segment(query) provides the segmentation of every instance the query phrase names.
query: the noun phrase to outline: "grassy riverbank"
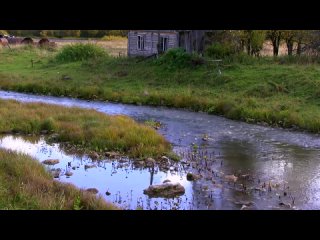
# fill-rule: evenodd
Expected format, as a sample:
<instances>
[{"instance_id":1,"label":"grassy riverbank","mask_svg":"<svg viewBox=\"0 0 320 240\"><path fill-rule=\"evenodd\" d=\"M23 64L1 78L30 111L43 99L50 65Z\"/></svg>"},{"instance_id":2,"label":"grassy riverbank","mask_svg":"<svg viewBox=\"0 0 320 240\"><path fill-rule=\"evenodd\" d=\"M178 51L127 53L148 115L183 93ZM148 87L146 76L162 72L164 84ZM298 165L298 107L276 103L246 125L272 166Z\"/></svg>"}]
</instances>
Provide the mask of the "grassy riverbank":
<instances>
[{"instance_id":1,"label":"grassy riverbank","mask_svg":"<svg viewBox=\"0 0 320 240\"><path fill-rule=\"evenodd\" d=\"M171 147L169 143L151 127L140 124L125 116L108 116L93 110L88 110L77 108L69 108L53 105L38 103L20 103L16 101L0 100L0 133L11 133L34 134L46 133L55 135L54 141L59 142L65 142L78 147L78 149L87 152L94 151L98 153L103 154L108 151L117 151L132 157L158 157L171 153Z\"/></svg>"},{"instance_id":2,"label":"grassy riverbank","mask_svg":"<svg viewBox=\"0 0 320 240\"><path fill-rule=\"evenodd\" d=\"M17 210L70 210L93 210L97 209L106 210L118 209L110 203L106 203L102 198L97 198L94 194L81 190L70 184L61 183L57 181L55 181L40 163L28 156L19 154L4 150L0 150L0 209Z\"/></svg>"},{"instance_id":3,"label":"grassy riverbank","mask_svg":"<svg viewBox=\"0 0 320 240\"><path fill-rule=\"evenodd\" d=\"M320 132L320 65L314 60L302 57L298 58L267 58L256 59L243 57L223 62L222 75L218 74L214 66L203 65L194 67L176 67L165 61L162 64L155 60L137 61L136 59L103 57L83 61L67 62L57 61L54 56L57 53L31 48L27 49L2 50L0 61L0 89L59 96L69 96L86 99L92 99L107 100L133 104L160 105L182 108L222 115L234 119L250 122L263 122L270 125L290 128L297 127L314 132ZM30 59L34 59L34 67L31 67Z\"/></svg>"}]
</instances>

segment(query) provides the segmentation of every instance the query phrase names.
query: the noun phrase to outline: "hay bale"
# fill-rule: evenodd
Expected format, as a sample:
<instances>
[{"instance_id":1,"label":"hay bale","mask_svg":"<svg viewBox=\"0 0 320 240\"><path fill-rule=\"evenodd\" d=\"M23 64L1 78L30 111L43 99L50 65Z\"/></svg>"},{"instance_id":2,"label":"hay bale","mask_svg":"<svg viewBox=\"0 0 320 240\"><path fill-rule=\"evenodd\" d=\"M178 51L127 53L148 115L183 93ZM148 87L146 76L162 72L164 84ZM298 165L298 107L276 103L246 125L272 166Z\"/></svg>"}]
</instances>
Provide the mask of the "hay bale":
<instances>
[{"instance_id":1,"label":"hay bale","mask_svg":"<svg viewBox=\"0 0 320 240\"><path fill-rule=\"evenodd\" d=\"M20 44L22 40L21 38L11 37L7 38L7 39L9 43L9 44L13 45Z\"/></svg>"},{"instance_id":2,"label":"hay bale","mask_svg":"<svg viewBox=\"0 0 320 240\"><path fill-rule=\"evenodd\" d=\"M23 44L30 44L30 45L34 43L33 39L29 37L24 38L21 42Z\"/></svg>"},{"instance_id":3,"label":"hay bale","mask_svg":"<svg viewBox=\"0 0 320 240\"><path fill-rule=\"evenodd\" d=\"M8 40L5 38L0 38L0 45L3 46L7 46L8 44Z\"/></svg>"},{"instance_id":4,"label":"hay bale","mask_svg":"<svg viewBox=\"0 0 320 240\"><path fill-rule=\"evenodd\" d=\"M40 47L45 46L49 46L50 41L49 40L48 38L43 38L39 40L39 45Z\"/></svg>"}]
</instances>

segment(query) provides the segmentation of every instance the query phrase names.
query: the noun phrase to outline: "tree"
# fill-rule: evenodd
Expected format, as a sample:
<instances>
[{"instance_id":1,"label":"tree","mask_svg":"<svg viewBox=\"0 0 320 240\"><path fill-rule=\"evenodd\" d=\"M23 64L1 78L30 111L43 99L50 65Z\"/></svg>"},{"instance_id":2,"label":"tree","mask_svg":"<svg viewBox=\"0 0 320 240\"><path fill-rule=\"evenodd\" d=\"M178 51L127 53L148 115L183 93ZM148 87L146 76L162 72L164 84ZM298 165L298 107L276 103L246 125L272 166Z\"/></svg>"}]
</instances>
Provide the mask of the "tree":
<instances>
[{"instance_id":1,"label":"tree","mask_svg":"<svg viewBox=\"0 0 320 240\"><path fill-rule=\"evenodd\" d=\"M40 35L42 37L53 37L54 35L54 30L41 30Z\"/></svg>"},{"instance_id":2,"label":"tree","mask_svg":"<svg viewBox=\"0 0 320 240\"><path fill-rule=\"evenodd\" d=\"M97 36L99 32L99 30L81 30L80 36L83 37L88 38L93 37L97 37Z\"/></svg>"},{"instance_id":3,"label":"tree","mask_svg":"<svg viewBox=\"0 0 320 240\"><path fill-rule=\"evenodd\" d=\"M263 44L265 40L266 34L264 30L237 30L239 31L234 31L232 32L233 38L237 43L238 48L242 51L246 51L248 55L253 56L253 55L258 56L263 46Z\"/></svg>"},{"instance_id":4,"label":"tree","mask_svg":"<svg viewBox=\"0 0 320 240\"><path fill-rule=\"evenodd\" d=\"M266 34L267 38L267 39L271 40L271 42L273 46L273 56L278 56L279 52L279 50L280 42L283 36L283 31L279 30L268 30Z\"/></svg>"},{"instance_id":5,"label":"tree","mask_svg":"<svg viewBox=\"0 0 320 240\"><path fill-rule=\"evenodd\" d=\"M303 51L308 50L306 49L313 50L317 50L320 44L319 40L320 34L319 30L296 30L296 34L297 50L297 55L301 55Z\"/></svg>"},{"instance_id":6,"label":"tree","mask_svg":"<svg viewBox=\"0 0 320 240\"><path fill-rule=\"evenodd\" d=\"M293 52L294 41L295 43L297 36L297 31L293 30L283 30L282 33L283 40L284 40L287 46L288 54L290 56L292 56Z\"/></svg>"}]
</instances>

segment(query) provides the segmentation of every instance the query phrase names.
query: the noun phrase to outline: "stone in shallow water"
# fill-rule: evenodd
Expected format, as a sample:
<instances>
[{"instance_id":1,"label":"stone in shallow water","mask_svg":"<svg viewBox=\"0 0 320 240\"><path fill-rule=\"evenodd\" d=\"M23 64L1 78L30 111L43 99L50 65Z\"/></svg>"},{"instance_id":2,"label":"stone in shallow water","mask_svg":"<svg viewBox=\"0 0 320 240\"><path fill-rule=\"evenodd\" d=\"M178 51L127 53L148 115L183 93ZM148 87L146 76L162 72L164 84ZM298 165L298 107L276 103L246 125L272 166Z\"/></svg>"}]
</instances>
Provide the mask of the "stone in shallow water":
<instances>
[{"instance_id":1,"label":"stone in shallow water","mask_svg":"<svg viewBox=\"0 0 320 240\"><path fill-rule=\"evenodd\" d=\"M165 184L157 185L151 185L142 192L150 197L154 197L155 198L160 197L167 198L171 198L183 195L185 192L185 188L179 183L174 184L170 183L163 183Z\"/></svg>"},{"instance_id":2,"label":"stone in shallow water","mask_svg":"<svg viewBox=\"0 0 320 240\"><path fill-rule=\"evenodd\" d=\"M93 165L86 165L84 166L85 170L91 168L95 168L97 166Z\"/></svg>"},{"instance_id":3,"label":"stone in shallow water","mask_svg":"<svg viewBox=\"0 0 320 240\"><path fill-rule=\"evenodd\" d=\"M195 174L189 173L188 173L186 177L188 181L192 181L200 179L200 176Z\"/></svg>"},{"instance_id":4,"label":"stone in shallow water","mask_svg":"<svg viewBox=\"0 0 320 240\"><path fill-rule=\"evenodd\" d=\"M238 178L239 177L237 177L233 175L227 175L223 177L228 181L232 182L236 182Z\"/></svg>"},{"instance_id":5,"label":"stone in shallow water","mask_svg":"<svg viewBox=\"0 0 320 240\"><path fill-rule=\"evenodd\" d=\"M54 178L59 178L60 177L61 169L59 168L57 169L53 169L52 168L51 173Z\"/></svg>"},{"instance_id":6,"label":"stone in shallow water","mask_svg":"<svg viewBox=\"0 0 320 240\"><path fill-rule=\"evenodd\" d=\"M89 157L92 159L98 159L99 158L99 154L97 152L93 152L89 154Z\"/></svg>"},{"instance_id":7,"label":"stone in shallow water","mask_svg":"<svg viewBox=\"0 0 320 240\"><path fill-rule=\"evenodd\" d=\"M54 165L59 163L59 160L57 159L49 159L45 160L41 163L48 165Z\"/></svg>"},{"instance_id":8,"label":"stone in shallow water","mask_svg":"<svg viewBox=\"0 0 320 240\"><path fill-rule=\"evenodd\" d=\"M64 174L68 177L69 177L73 175L73 173L69 171Z\"/></svg>"},{"instance_id":9,"label":"stone in shallow water","mask_svg":"<svg viewBox=\"0 0 320 240\"><path fill-rule=\"evenodd\" d=\"M121 154L116 152L107 152L105 153L106 157L112 158L116 158L121 156Z\"/></svg>"},{"instance_id":10,"label":"stone in shallow water","mask_svg":"<svg viewBox=\"0 0 320 240\"><path fill-rule=\"evenodd\" d=\"M145 161L147 167L151 167L155 166L156 162L153 158L147 158Z\"/></svg>"},{"instance_id":11,"label":"stone in shallow water","mask_svg":"<svg viewBox=\"0 0 320 240\"><path fill-rule=\"evenodd\" d=\"M138 168L140 167L144 167L145 165L145 161L141 160L137 160L133 162L134 166Z\"/></svg>"},{"instance_id":12,"label":"stone in shallow water","mask_svg":"<svg viewBox=\"0 0 320 240\"><path fill-rule=\"evenodd\" d=\"M99 192L96 188L89 188L87 189L86 190L86 191L91 193L96 194Z\"/></svg>"}]
</instances>

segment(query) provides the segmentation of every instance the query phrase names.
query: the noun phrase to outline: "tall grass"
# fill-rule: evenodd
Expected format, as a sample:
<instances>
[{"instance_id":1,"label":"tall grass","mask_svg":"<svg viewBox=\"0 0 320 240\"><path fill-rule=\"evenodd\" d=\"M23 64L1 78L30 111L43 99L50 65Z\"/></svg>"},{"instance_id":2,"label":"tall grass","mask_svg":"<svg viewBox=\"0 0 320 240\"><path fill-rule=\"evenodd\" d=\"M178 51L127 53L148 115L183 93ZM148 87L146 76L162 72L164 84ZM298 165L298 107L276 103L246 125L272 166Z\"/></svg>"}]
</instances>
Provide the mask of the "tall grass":
<instances>
[{"instance_id":1,"label":"tall grass","mask_svg":"<svg viewBox=\"0 0 320 240\"><path fill-rule=\"evenodd\" d=\"M107 55L107 54L103 48L97 45L88 43L89 44L76 43L78 44L68 45L63 47L56 56L55 59L59 62L72 62L88 60L88 59L102 57Z\"/></svg>"},{"instance_id":2,"label":"tall grass","mask_svg":"<svg viewBox=\"0 0 320 240\"><path fill-rule=\"evenodd\" d=\"M6 133L11 132L29 134L38 134L44 131L51 133L56 133L55 141L62 142L67 142L77 146L85 151L96 151L102 153L109 151L118 151L133 157L158 157L164 154L171 152L171 146L167 141L152 128L138 123L128 117L119 115L117 116L108 116L93 110L86 110L78 108L68 108L52 105L36 103L21 103L14 101L8 101L0 100L0 132Z\"/></svg>"},{"instance_id":3,"label":"tall grass","mask_svg":"<svg viewBox=\"0 0 320 240\"><path fill-rule=\"evenodd\" d=\"M82 190L78 189L74 186L70 184L61 183L54 180L41 164L27 155L18 154L10 151L0 150L0 209L27 210L73 210L76 202L78 206L78 209L89 210L101 209L102 210L107 210L118 209L111 204L106 202L101 198Z\"/></svg>"}]
</instances>

